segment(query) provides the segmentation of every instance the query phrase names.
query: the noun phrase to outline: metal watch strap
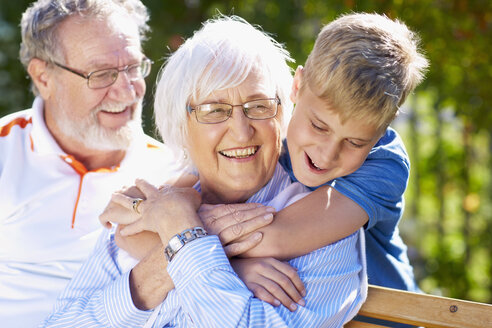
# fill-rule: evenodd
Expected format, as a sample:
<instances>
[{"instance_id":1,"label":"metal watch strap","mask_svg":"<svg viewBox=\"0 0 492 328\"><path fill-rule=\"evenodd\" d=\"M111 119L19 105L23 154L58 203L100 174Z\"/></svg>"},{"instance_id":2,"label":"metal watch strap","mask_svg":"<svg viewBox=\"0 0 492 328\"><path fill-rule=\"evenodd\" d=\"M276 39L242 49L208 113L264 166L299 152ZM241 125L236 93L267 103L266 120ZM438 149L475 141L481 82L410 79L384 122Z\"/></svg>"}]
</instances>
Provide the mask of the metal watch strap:
<instances>
[{"instance_id":1,"label":"metal watch strap","mask_svg":"<svg viewBox=\"0 0 492 328\"><path fill-rule=\"evenodd\" d=\"M174 235L170 240L164 251L164 252L169 263L176 253L186 244L198 238L203 237L208 235L206 230L202 227L195 227L193 228L187 229L178 234Z\"/></svg>"}]
</instances>

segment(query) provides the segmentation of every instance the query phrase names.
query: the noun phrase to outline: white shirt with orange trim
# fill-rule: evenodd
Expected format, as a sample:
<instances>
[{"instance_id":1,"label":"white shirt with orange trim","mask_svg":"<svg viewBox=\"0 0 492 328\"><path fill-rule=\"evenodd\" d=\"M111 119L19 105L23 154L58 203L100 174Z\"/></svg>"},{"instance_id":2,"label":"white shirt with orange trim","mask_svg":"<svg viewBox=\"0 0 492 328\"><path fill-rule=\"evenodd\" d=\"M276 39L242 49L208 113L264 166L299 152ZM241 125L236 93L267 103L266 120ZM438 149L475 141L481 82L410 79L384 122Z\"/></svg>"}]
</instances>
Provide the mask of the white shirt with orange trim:
<instances>
[{"instance_id":1,"label":"white shirt with orange trim","mask_svg":"<svg viewBox=\"0 0 492 328\"><path fill-rule=\"evenodd\" d=\"M63 152L47 129L43 117L43 101L36 97L32 109L14 113L0 119L0 326L5 327L35 327L50 313L57 297L93 249L102 228L98 218L114 191L124 186L133 185L136 178L142 178L158 186L179 172L171 150L142 132L131 145L124 159L118 167L88 171L70 155Z\"/></svg>"}]
</instances>

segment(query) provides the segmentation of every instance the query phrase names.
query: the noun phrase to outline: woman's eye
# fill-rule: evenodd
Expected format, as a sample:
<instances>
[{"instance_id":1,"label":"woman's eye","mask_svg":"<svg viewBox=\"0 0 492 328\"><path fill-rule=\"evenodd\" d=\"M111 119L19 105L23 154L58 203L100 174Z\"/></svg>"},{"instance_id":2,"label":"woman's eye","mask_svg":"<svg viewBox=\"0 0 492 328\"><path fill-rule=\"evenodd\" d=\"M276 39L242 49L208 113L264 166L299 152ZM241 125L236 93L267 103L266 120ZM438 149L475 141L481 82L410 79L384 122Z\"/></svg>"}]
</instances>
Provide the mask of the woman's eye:
<instances>
[{"instance_id":1,"label":"woman's eye","mask_svg":"<svg viewBox=\"0 0 492 328\"><path fill-rule=\"evenodd\" d=\"M223 108L212 108L205 112L205 115L210 116L218 116L222 115L227 114L227 109Z\"/></svg>"}]
</instances>

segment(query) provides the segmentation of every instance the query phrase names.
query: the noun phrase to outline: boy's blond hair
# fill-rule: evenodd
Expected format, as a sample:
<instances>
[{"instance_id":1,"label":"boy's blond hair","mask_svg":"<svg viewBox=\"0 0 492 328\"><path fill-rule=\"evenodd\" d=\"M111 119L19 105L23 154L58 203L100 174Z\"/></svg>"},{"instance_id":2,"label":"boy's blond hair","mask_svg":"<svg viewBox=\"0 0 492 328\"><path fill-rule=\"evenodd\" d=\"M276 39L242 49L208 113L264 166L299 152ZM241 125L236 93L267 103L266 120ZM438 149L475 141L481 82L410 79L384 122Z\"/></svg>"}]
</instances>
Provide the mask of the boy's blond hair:
<instances>
[{"instance_id":1,"label":"boy's blond hair","mask_svg":"<svg viewBox=\"0 0 492 328\"><path fill-rule=\"evenodd\" d=\"M419 40L416 34L409 30L406 25L397 20L393 21L385 16L375 14L355 13L342 16L324 27L318 35L313 50L306 61L300 92L307 84L313 93L325 100L330 108L338 112L343 123L349 118L362 119L370 124L374 124L383 131L396 116L406 98L423 79L428 62L418 49Z\"/></svg>"}]
</instances>

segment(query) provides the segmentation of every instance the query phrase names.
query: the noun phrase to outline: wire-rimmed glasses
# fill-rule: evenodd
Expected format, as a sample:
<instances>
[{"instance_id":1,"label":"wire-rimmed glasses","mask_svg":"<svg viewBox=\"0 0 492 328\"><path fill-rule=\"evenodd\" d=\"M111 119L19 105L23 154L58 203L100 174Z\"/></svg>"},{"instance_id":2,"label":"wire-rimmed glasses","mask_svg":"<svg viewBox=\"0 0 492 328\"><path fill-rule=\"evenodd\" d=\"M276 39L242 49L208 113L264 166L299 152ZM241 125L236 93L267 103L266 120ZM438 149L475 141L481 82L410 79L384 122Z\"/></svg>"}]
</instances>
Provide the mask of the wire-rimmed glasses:
<instances>
[{"instance_id":1,"label":"wire-rimmed glasses","mask_svg":"<svg viewBox=\"0 0 492 328\"><path fill-rule=\"evenodd\" d=\"M232 116L233 107L241 106L246 117L255 120L262 120L272 118L276 116L278 110L278 106L281 104L280 99L277 97L273 98L259 99L250 101L237 105L233 105L225 103L208 103L197 105L193 107L187 105L187 109L190 114L193 110L195 113L195 117L199 123L209 124L220 123L225 121Z\"/></svg>"},{"instance_id":2,"label":"wire-rimmed glasses","mask_svg":"<svg viewBox=\"0 0 492 328\"><path fill-rule=\"evenodd\" d=\"M130 81L134 81L145 78L149 75L152 63L151 59L145 58L139 63L130 65L128 65L122 68L111 68L99 70L91 72L86 75L78 71L58 63L56 62L52 62L57 66L87 80L87 86L92 89L98 89L108 87L115 83L120 72L125 72Z\"/></svg>"}]
</instances>

